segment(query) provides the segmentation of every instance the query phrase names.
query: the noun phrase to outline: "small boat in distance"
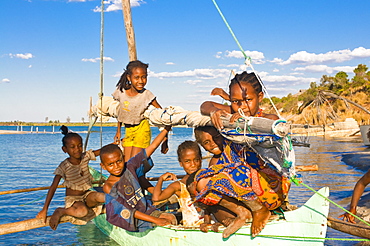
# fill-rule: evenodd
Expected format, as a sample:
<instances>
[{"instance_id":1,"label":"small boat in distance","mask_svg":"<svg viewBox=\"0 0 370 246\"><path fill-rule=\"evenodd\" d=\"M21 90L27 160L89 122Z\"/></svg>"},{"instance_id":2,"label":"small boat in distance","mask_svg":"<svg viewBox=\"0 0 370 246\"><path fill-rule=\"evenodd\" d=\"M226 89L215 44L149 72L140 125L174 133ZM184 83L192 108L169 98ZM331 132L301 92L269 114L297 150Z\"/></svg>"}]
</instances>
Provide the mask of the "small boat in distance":
<instances>
[{"instance_id":1,"label":"small boat in distance","mask_svg":"<svg viewBox=\"0 0 370 246\"><path fill-rule=\"evenodd\" d=\"M360 128L361 135L363 140L364 145L369 146L370 146L370 125L361 125Z\"/></svg>"}]
</instances>

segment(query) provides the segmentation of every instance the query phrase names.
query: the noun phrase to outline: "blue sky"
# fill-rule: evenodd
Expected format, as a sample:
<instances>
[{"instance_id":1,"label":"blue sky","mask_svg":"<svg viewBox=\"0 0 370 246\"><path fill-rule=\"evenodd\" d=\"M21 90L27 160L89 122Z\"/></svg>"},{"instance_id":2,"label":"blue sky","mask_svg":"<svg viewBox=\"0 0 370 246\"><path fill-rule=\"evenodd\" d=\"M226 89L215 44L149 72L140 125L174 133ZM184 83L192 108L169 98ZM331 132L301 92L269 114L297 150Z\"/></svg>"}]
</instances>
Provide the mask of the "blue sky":
<instances>
[{"instance_id":1,"label":"blue sky","mask_svg":"<svg viewBox=\"0 0 370 246\"><path fill-rule=\"evenodd\" d=\"M99 63L100 49L100 0L2 0L0 4L0 121L29 121L44 122L46 118L63 122L69 117L73 123L87 118L90 96L96 104L100 87ZM261 76L270 96L281 97L309 87L310 82L319 82L322 75L334 75L339 71L346 71L352 78L354 68L361 63L370 67L370 20L369 15L370 1L328 1L216 0L246 53L251 56L254 69ZM189 110L198 110L201 103L206 100L222 101L209 95L213 87L226 87L231 71L239 72L245 70L244 60L238 47L221 18L211 0L131 0L133 22L136 40L138 59L149 64L150 73L146 88L153 92L162 106L177 105ZM118 80L129 59L120 0L110 0L105 3L104 64L104 95L111 95Z\"/></svg>"}]
</instances>

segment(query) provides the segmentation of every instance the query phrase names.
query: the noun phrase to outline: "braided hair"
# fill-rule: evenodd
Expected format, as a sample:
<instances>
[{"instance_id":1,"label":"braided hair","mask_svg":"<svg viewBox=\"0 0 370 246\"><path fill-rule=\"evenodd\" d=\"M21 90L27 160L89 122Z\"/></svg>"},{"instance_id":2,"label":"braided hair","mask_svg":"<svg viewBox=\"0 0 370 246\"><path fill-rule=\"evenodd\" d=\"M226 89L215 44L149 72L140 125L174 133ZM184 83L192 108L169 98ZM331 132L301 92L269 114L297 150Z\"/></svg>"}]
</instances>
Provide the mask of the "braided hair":
<instances>
[{"instance_id":1,"label":"braided hair","mask_svg":"<svg viewBox=\"0 0 370 246\"><path fill-rule=\"evenodd\" d=\"M74 132L69 131L67 126L63 125L60 128L61 131L64 136L62 139L63 147L66 147L67 141L71 138L76 137L80 139L82 143L82 137L78 134Z\"/></svg>"},{"instance_id":2,"label":"braided hair","mask_svg":"<svg viewBox=\"0 0 370 246\"><path fill-rule=\"evenodd\" d=\"M122 92L124 91L122 90L127 90L131 88L131 83L128 79L127 76L132 74L133 69L138 68L142 68L146 71L149 65L150 64L146 64L138 60L134 60L136 61L131 61L127 64L126 68L120 78L120 79L116 85L117 88Z\"/></svg>"},{"instance_id":3,"label":"braided hair","mask_svg":"<svg viewBox=\"0 0 370 246\"><path fill-rule=\"evenodd\" d=\"M234 78L231 81L229 87L229 94L231 89L231 88L234 84L238 84L241 88L240 82L241 84L242 82L250 84L255 90L257 94L261 92L262 92L262 86L259 81L256 74L254 72L250 73L247 73L245 70L244 72L240 74L236 74Z\"/></svg>"}]
</instances>

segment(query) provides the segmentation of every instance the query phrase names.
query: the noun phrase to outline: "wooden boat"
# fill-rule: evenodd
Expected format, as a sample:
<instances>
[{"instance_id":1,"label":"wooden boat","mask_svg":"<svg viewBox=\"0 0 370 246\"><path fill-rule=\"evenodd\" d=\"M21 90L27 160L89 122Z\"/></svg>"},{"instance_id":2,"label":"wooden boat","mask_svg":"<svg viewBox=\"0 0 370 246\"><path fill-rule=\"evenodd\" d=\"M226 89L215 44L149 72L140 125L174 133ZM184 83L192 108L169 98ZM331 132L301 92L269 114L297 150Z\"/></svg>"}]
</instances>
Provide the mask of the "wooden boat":
<instances>
[{"instance_id":1,"label":"wooden boat","mask_svg":"<svg viewBox=\"0 0 370 246\"><path fill-rule=\"evenodd\" d=\"M327 222L328 226L339 231L363 238L370 239L370 227L365 225L358 224L354 224L349 222L347 222L330 217L328 217L328 221Z\"/></svg>"},{"instance_id":2,"label":"wooden boat","mask_svg":"<svg viewBox=\"0 0 370 246\"><path fill-rule=\"evenodd\" d=\"M180 226L156 227L153 229L142 232L129 232L107 222L105 214L100 215L94 219L95 225L104 233L121 245L128 245L132 246L137 245L143 246L147 245L154 246L175 246L203 245L206 243L209 245L303 245L324 245L327 228L327 218L329 210L329 203L323 196L328 197L330 188L326 187L319 190L319 194L315 194L301 207L293 211L284 212L284 218L270 221L257 237L252 238L250 234L250 224L249 222L226 240L222 240L222 228L219 233L213 232L203 233L197 228L187 228Z\"/></svg>"}]
</instances>

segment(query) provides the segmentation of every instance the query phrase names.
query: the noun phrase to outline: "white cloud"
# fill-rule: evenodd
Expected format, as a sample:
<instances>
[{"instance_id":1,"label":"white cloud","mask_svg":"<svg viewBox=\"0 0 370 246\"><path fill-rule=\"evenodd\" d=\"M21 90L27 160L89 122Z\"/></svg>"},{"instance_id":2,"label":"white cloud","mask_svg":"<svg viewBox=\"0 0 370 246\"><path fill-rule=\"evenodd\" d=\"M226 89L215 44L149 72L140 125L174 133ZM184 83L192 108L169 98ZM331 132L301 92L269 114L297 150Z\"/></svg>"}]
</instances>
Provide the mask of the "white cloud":
<instances>
[{"instance_id":1,"label":"white cloud","mask_svg":"<svg viewBox=\"0 0 370 246\"><path fill-rule=\"evenodd\" d=\"M288 60L284 61L279 58L275 58L270 62L276 63L280 65L299 64L319 64L326 63L341 62L348 61L353 59L364 58L370 57L370 50L363 47L359 47L352 50L347 49L335 51L330 51L326 53L314 54L316 53L309 53L306 51L300 51L291 55Z\"/></svg>"},{"instance_id":2,"label":"white cloud","mask_svg":"<svg viewBox=\"0 0 370 246\"><path fill-rule=\"evenodd\" d=\"M274 70L273 68L273 72L279 72L279 69L275 68Z\"/></svg>"},{"instance_id":3,"label":"white cloud","mask_svg":"<svg viewBox=\"0 0 370 246\"><path fill-rule=\"evenodd\" d=\"M222 52L217 52L215 56L215 57L219 59L222 58Z\"/></svg>"},{"instance_id":4,"label":"white cloud","mask_svg":"<svg viewBox=\"0 0 370 246\"><path fill-rule=\"evenodd\" d=\"M19 54L14 54L10 53L9 55L11 58L15 58L28 59L34 58L34 57L31 53Z\"/></svg>"},{"instance_id":5,"label":"white cloud","mask_svg":"<svg viewBox=\"0 0 370 246\"><path fill-rule=\"evenodd\" d=\"M227 77L230 72L228 69L193 69L195 70L191 70L179 72L162 72L156 73L152 71L149 71L149 76L152 77L163 79L164 78L177 78L192 77L200 79L207 79L222 78Z\"/></svg>"},{"instance_id":6,"label":"white cloud","mask_svg":"<svg viewBox=\"0 0 370 246\"><path fill-rule=\"evenodd\" d=\"M110 12L115 11L122 10L122 0L107 0L103 3L105 4L104 6L105 12ZM130 6L133 7L137 7L141 5L141 4L145 4L146 2L142 0L130 0ZM101 10L101 6L96 6L94 10L92 11L96 12L100 12Z\"/></svg>"},{"instance_id":7,"label":"white cloud","mask_svg":"<svg viewBox=\"0 0 370 246\"><path fill-rule=\"evenodd\" d=\"M265 58L263 53L258 51L248 51L249 50L245 51L245 53L247 56L251 57L252 61L252 63L257 64L264 64L265 62ZM224 56L223 53L224 52L216 52L218 53L214 56L217 58L222 58L222 54L225 58L236 58L240 59L244 58L243 52L235 50L231 51L226 50L228 51L225 51Z\"/></svg>"},{"instance_id":8,"label":"white cloud","mask_svg":"<svg viewBox=\"0 0 370 246\"><path fill-rule=\"evenodd\" d=\"M269 75L263 76L260 74L258 75L260 75L263 82L280 83L285 83L292 84L290 83L298 84L302 84L311 82L317 80L317 78L307 77L301 77L290 75Z\"/></svg>"},{"instance_id":9,"label":"white cloud","mask_svg":"<svg viewBox=\"0 0 370 246\"><path fill-rule=\"evenodd\" d=\"M175 65L175 63L171 62L167 62L166 65Z\"/></svg>"},{"instance_id":10,"label":"white cloud","mask_svg":"<svg viewBox=\"0 0 370 246\"><path fill-rule=\"evenodd\" d=\"M292 70L295 71L313 72L316 73L327 73L331 74L337 72L343 71L347 73L353 72L353 70L357 67L353 66L342 66L330 67L326 65L311 65L303 67L298 67Z\"/></svg>"},{"instance_id":11,"label":"white cloud","mask_svg":"<svg viewBox=\"0 0 370 246\"><path fill-rule=\"evenodd\" d=\"M81 61L86 62L91 62L95 63L99 61L100 61L100 57L98 58L85 58L81 59ZM109 57L103 57L103 60L106 61L112 61L112 62L115 60Z\"/></svg>"},{"instance_id":12,"label":"white cloud","mask_svg":"<svg viewBox=\"0 0 370 246\"><path fill-rule=\"evenodd\" d=\"M10 83L10 80L6 78L2 79L0 83Z\"/></svg>"},{"instance_id":13,"label":"white cloud","mask_svg":"<svg viewBox=\"0 0 370 246\"><path fill-rule=\"evenodd\" d=\"M195 85L202 82L202 80L188 80L183 83L194 85Z\"/></svg>"}]
</instances>

